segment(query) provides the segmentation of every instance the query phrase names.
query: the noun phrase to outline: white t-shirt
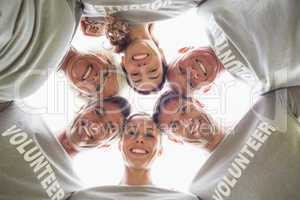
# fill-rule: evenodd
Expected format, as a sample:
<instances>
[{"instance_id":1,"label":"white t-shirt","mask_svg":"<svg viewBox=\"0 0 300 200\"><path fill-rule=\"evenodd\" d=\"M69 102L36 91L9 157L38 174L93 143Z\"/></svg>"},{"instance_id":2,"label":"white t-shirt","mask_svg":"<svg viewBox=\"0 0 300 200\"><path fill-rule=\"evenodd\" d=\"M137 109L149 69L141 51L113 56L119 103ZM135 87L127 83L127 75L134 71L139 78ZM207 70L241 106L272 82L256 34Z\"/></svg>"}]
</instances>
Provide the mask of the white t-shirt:
<instances>
[{"instance_id":1,"label":"white t-shirt","mask_svg":"<svg viewBox=\"0 0 300 200\"><path fill-rule=\"evenodd\" d=\"M65 200L74 192L83 188L80 180L72 168L72 162L69 156L62 147L54 135L50 131L42 120L40 116L26 112L14 103L4 107L0 102L0 156L1 160L0 165L0 200Z\"/></svg>"},{"instance_id":2,"label":"white t-shirt","mask_svg":"<svg viewBox=\"0 0 300 200\"><path fill-rule=\"evenodd\" d=\"M275 200L289 199L293 200L300 199L300 194L299 190L300 186L300 123L299 119L300 113L300 87L290 87L288 88L276 90L262 96L260 100L256 103L238 123L232 131L223 140L212 153L208 159L200 169L193 181L190 190L199 197L204 200L266 200L270 199Z\"/></svg>"},{"instance_id":3,"label":"white t-shirt","mask_svg":"<svg viewBox=\"0 0 300 200\"><path fill-rule=\"evenodd\" d=\"M76 16L78 11L75 0L70 1L62 0L15 0L11 1L1 0L0 3L0 102L3 101L18 99L28 96L37 90L47 79L50 74L58 67L69 48L70 43L76 26Z\"/></svg>"},{"instance_id":4,"label":"white t-shirt","mask_svg":"<svg viewBox=\"0 0 300 200\"><path fill-rule=\"evenodd\" d=\"M192 8L196 5L193 0L129 0L83 0L84 8L84 15L88 16L97 17L104 17L108 15L112 15L117 16L128 22L132 24L136 24L153 22L167 19L175 17L187 11Z\"/></svg>"},{"instance_id":5,"label":"white t-shirt","mask_svg":"<svg viewBox=\"0 0 300 200\"><path fill-rule=\"evenodd\" d=\"M191 194L160 188L152 186L103 186L101 187L97 187L84 190L73 194L70 200L83 200L81 199L88 200L197 200L197 197Z\"/></svg>"},{"instance_id":6,"label":"white t-shirt","mask_svg":"<svg viewBox=\"0 0 300 200\"><path fill-rule=\"evenodd\" d=\"M253 0L249 1L241 0L209 0L199 7L198 14L206 16L208 21L208 33L210 38L211 44L226 70L236 77L256 87L260 87L261 91L265 92L281 88L300 85L300 18L299 14L300 6L300 1L296 0Z\"/></svg>"}]
</instances>

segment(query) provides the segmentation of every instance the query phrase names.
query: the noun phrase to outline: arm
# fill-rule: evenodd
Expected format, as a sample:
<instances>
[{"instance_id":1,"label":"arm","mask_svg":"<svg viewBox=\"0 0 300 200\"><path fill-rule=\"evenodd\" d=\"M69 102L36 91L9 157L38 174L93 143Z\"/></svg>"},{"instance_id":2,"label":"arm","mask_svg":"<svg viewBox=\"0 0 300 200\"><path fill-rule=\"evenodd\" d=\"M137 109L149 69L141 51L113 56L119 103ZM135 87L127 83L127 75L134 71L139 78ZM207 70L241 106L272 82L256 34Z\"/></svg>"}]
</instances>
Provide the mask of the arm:
<instances>
[{"instance_id":1,"label":"arm","mask_svg":"<svg viewBox=\"0 0 300 200\"><path fill-rule=\"evenodd\" d=\"M67 137L66 132L67 131L64 131L57 136L58 140L64 149L69 155L69 156L73 158L78 153L80 152L72 145L72 144Z\"/></svg>"},{"instance_id":2,"label":"arm","mask_svg":"<svg viewBox=\"0 0 300 200\"><path fill-rule=\"evenodd\" d=\"M292 87L288 88L288 106L291 111L296 118L299 119L300 115L300 86L295 86L297 87Z\"/></svg>"}]
</instances>

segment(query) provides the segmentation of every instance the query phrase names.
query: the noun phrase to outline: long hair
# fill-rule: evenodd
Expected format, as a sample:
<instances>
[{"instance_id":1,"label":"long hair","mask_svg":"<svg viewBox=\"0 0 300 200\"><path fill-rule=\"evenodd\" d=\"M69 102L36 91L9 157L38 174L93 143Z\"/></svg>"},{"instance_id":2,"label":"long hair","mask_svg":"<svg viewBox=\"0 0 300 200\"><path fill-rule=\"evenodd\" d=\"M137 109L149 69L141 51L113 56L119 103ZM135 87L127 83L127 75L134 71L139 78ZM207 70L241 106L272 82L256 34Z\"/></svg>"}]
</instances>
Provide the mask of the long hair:
<instances>
[{"instance_id":1,"label":"long hair","mask_svg":"<svg viewBox=\"0 0 300 200\"><path fill-rule=\"evenodd\" d=\"M107 16L105 19L105 31L106 37L115 48L115 52L118 53L119 53L125 50L130 43L131 41L129 35L129 27L128 23L116 17L112 16Z\"/></svg>"}]
</instances>

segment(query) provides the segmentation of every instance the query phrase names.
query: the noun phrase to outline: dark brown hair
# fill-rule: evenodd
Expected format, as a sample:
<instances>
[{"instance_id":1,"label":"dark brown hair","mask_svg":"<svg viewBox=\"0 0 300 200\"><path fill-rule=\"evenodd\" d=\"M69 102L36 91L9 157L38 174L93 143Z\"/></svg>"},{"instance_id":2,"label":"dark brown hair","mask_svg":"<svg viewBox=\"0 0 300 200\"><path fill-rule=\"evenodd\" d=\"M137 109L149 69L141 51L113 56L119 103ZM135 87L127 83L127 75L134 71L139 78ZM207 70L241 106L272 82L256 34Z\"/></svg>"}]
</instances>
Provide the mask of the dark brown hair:
<instances>
[{"instance_id":1,"label":"dark brown hair","mask_svg":"<svg viewBox=\"0 0 300 200\"><path fill-rule=\"evenodd\" d=\"M161 111L166 104L172 100L177 98L182 99L184 100L193 102L193 98L192 97L188 97L180 94L175 91L171 90L169 90L162 94L156 102L155 104L152 118L153 120L157 125L159 128L159 116L161 112Z\"/></svg>"},{"instance_id":2,"label":"dark brown hair","mask_svg":"<svg viewBox=\"0 0 300 200\"><path fill-rule=\"evenodd\" d=\"M105 19L105 31L106 37L115 48L115 52L118 53L123 52L131 42L129 35L129 27L128 23L114 16L107 16Z\"/></svg>"}]
</instances>

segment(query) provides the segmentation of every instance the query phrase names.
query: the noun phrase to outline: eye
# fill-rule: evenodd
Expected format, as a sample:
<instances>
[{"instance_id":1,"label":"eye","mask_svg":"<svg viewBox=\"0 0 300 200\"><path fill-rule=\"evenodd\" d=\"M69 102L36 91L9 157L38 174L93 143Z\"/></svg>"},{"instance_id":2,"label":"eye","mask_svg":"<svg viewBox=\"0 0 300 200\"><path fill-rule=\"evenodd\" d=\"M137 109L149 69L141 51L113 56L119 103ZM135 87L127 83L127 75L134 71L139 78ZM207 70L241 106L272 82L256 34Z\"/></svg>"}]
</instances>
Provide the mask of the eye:
<instances>
[{"instance_id":1,"label":"eye","mask_svg":"<svg viewBox=\"0 0 300 200\"><path fill-rule=\"evenodd\" d=\"M129 136L133 136L132 137L136 135L138 133L134 132L136 131L131 130L127 131L127 135Z\"/></svg>"},{"instance_id":2,"label":"eye","mask_svg":"<svg viewBox=\"0 0 300 200\"><path fill-rule=\"evenodd\" d=\"M183 106L181 110L182 113L185 114L186 114L188 109L187 106Z\"/></svg>"},{"instance_id":3,"label":"eye","mask_svg":"<svg viewBox=\"0 0 300 200\"><path fill-rule=\"evenodd\" d=\"M103 114L103 110L99 109L95 109L95 112L97 116L102 116Z\"/></svg>"},{"instance_id":4,"label":"eye","mask_svg":"<svg viewBox=\"0 0 300 200\"><path fill-rule=\"evenodd\" d=\"M103 72L103 77L106 78L110 73L108 69L105 69L104 74Z\"/></svg>"},{"instance_id":5,"label":"eye","mask_svg":"<svg viewBox=\"0 0 300 200\"><path fill-rule=\"evenodd\" d=\"M86 122L82 120L80 123L81 126L85 126L86 124Z\"/></svg>"},{"instance_id":6,"label":"eye","mask_svg":"<svg viewBox=\"0 0 300 200\"><path fill-rule=\"evenodd\" d=\"M169 126L172 130L173 131L177 129L178 129L179 125L179 121L173 121L171 122L170 122Z\"/></svg>"},{"instance_id":7,"label":"eye","mask_svg":"<svg viewBox=\"0 0 300 200\"><path fill-rule=\"evenodd\" d=\"M147 133L144 135L148 138L154 138L154 135L151 133Z\"/></svg>"},{"instance_id":8,"label":"eye","mask_svg":"<svg viewBox=\"0 0 300 200\"><path fill-rule=\"evenodd\" d=\"M117 128L117 126L113 123L110 121L104 124L104 128L106 131L110 131L115 132Z\"/></svg>"},{"instance_id":9,"label":"eye","mask_svg":"<svg viewBox=\"0 0 300 200\"><path fill-rule=\"evenodd\" d=\"M197 57L195 60L196 62L200 62L200 61Z\"/></svg>"},{"instance_id":10,"label":"eye","mask_svg":"<svg viewBox=\"0 0 300 200\"><path fill-rule=\"evenodd\" d=\"M179 66L179 70L182 75L186 75L186 70L181 66Z\"/></svg>"}]
</instances>

